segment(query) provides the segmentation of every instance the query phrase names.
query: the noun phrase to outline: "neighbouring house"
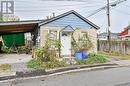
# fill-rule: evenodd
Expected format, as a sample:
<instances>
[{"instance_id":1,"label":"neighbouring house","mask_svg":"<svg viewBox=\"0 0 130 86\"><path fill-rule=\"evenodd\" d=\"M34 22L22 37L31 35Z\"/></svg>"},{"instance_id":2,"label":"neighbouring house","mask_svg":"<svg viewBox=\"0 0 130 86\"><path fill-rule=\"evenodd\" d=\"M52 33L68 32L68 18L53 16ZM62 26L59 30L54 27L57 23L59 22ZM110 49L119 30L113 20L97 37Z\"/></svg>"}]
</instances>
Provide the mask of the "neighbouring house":
<instances>
[{"instance_id":1,"label":"neighbouring house","mask_svg":"<svg viewBox=\"0 0 130 86\"><path fill-rule=\"evenodd\" d=\"M99 34L98 35L98 39L101 40L107 40L108 38L108 33L104 32ZM119 40L119 33L110 33L110 36L111 40Z\"/></svg>"},{"instance_id":2,"label":"neighbouring house","mask_svg":"<svg viewBox=\"0 0 130 86\"><path fill-rule=\"evenodd\" d=\"M83 46L87 46L92 45L91 50L90 48L88 52L97 52L97 31L99 28L99 27L81 15L76 12L72 10L71 11L64 13L58 16L56 16L50 19L44 20L29 21L7 22L0 23L0 34L1 34L26 33L30 32L32 41L34 46L40 47L44 47L45 46L48 39L55 40L61 43L60 47L61 46L58 50L60 56L69 56L74 55L73 48L77 47L79 45ZM77 40L79 44L76 46L74 46L74 42L77 42ZM86 41L89 41L89 44L83 45L85 43L83 42L87 43ZM27 37L28 40L30 37L28 36ZM49 45L53 48L54 46ZM88 38L90 39L85 39ZM53 43L52 41L51 43Z\"/></svg>"},{"instance_id":3,"label":"neighbouring house","mask_svg":"<svg viewBox=\"0 0 130 86\"><path fill-rule=\"evenodd\" d=\"M99 28L98 26L91 22L87 19L76 12L72 10L73 11L70 11L55 17L48 20L40 23L39 26L39 35L38 37L40 46L44 46L46 42L47 38L47 35L50 34L52 38L52 39L56 39L60 40L61 45L60 54L62 56L69 56L73 55L72 48L72 42L73 38L75 39L76 41L83 37L83 36L86 32L90 38L93 45L93 48L89 51L92 52L97 52L97 31ZM72 39L72 35L73 37Z\"/></svg>"},{"instance_id":4,"label":"neighbouring house","mask_svg":"<svg viewBox=\"0 0 130 86\"><path fill-rule=\"evenodd\" d=\"M20 18L17 16L13 14L3 14L3 21L20 21Z\"/></svg>"},{"instance_id":5,"label":"neighbouring house","mask_svg":"<svg viewBox=\"0 0 130 86\"><path fill-rule=\"evenodd\" d=\"M98 40L107 40L107 38L108 34L105 32L103 33L98 34L97 38L98 36Z\"/></svg>"},{"instance_id":6,"label":"neighbouring house","mask_svg":"<svg viewBox=\"0 0 130 86\"><path fill-rule=\"evenodd\" d=\"M125 28L124 29L120 34L120 40L130 40L130 25Z\"/></svg>"}]
</instances>

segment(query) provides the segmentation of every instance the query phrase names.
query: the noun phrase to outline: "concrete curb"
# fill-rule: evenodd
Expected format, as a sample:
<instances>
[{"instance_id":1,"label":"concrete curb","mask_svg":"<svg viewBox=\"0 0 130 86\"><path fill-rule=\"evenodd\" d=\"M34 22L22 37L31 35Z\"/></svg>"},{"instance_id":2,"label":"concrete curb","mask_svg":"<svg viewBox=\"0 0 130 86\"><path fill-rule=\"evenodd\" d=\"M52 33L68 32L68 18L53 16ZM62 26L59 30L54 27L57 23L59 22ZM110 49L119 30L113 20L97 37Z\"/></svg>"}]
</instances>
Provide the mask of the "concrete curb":
<instances>
[{"instance_id":1,"label":"concrete curb","mask_svg":"<svg viewBox=\"0 0 130 86\"><path fill-rule=\"evenodd\" d=\"M49 74L58 73L56 72L61 72L65 71L78 69L89 68L97 67L106 66L117 66L117 64L111 63L103 63L105 64L100 64L86 65L77 65L71 66L60 68L59 68L48 70L45 71Z\"/></svg>"},{"instance_id":2,"label":"concrete curb","mask_svg":"<svg viewBox=\"0 0 130 86\"><path fill-rule=\"evenodd\" d=\"M84 71L89 71L98 70L107 69L119 67L117 64L110 63L112 64L104 63L106 64L102 64L88 65L80 65L68 67L61 68L48 70L47 69L46 74L42 75L32 76L33 75L26 77L28 76L24 77L17 77L16 75L14 76L0 77L0 79L1 79L4 78L2 79L4 80L0 80L0 82L10 82L17 81L26 80L40 78L44 78L52 76L60 75L70 73L72 73Z\"/></svg>"}]
</instances>

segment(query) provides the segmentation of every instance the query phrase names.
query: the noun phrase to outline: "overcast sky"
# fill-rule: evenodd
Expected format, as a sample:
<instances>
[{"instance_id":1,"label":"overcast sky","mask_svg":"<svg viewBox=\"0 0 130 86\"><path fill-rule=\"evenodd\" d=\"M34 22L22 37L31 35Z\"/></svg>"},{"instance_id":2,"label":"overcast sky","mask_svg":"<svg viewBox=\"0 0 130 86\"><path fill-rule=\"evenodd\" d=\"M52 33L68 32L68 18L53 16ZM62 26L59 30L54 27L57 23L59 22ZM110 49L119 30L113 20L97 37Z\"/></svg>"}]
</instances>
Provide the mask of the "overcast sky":
<instances>
[{"instance_id":1,"label":"overcast sky","mask_svg":"<svg viewBox=\"0 0 130 86\"><path fill-rule=\"evenodd\" d=\"M90 14L95 10L105 5L107 0L73 0L59 0L55 1L47 0L14 0L15 2L15 15L20 17L21 20L28 20L41 19L45 19L47 15L48 16L51 16L54 11L56 15L57 15L61 14L70 10L74 10L76 11L85 17L86 17ZM114 32L121 32L125 26L126 27L130 22L130 0L128 0L120 4L113 8L111 8L111 31ZM106 31L107 25L107 21L106 10L102 10L101 12L97 13L97 14L90 17L88 19L93 22L97 25L101 27L100 31L102 32ZM111 0L111 2L113 1L117 1L115 0Z\"/></svg>"}]
</instances>

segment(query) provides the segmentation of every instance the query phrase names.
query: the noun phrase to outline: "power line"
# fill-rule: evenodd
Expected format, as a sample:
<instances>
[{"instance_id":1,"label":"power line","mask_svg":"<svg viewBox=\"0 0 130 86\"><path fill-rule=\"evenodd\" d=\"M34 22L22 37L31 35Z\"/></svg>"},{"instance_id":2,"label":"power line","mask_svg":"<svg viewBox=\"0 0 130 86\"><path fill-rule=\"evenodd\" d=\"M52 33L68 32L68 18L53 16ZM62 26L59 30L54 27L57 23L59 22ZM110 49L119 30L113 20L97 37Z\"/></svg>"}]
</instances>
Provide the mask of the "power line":
<instances>
[{"instance_id":1,"label":"power line","mask_svg":"<svg viewBox=\"0 0 130 86\"><path fill-rule=\"evenodd\" d=\"M104 1L91 0L92 1L84 0L41 0L35 1L35 0L32 2L47 2L55 1L56 3L56 1L59 2L66 2L64 1L71 2L81 2L94 3L92 2L97 3L102 3ZM33 1L32 0L28 1L24 0L19 0L16 2L31 2Z\"/></svg>"},{"instance_id":2,"label":"power line","mask_svg":"<svg viewBox=\"0 0 130 86\"><path fill-rule=\"evenodd\" d=\"M41 14L43 11L43 13L46 12L53 12L57 10L58 9L54 9L52 10L15 10L15 12L20 13L27 13L36 14ZM86 11L86 13L93 12L95 10L88 10L90 11ZM66 11L66 9L60 9L60 10L64 11L62 10ZM68 10L69 12L69 9ZM39 13L39 12L40 12L41 13Z\"/></svg>"},{"instance_id":3,"label":"power line","mask_svg":"<svg viewBox=\"0 0 130 86\"><path fill-rule=\"evenodd\" d=\"M31 11L33 11L34 12L35 11L35 13L31 13L31 14L38 14L38 13L36 13L36 12L44 12L44 11L48 11L49 12L53 11L54 12L54 10L66 10L61 8L59 9L59 8L58 9L49 9L49 10L45 10L45 9L37 9L35 10L34 9L32 10L32 9L26 9L26 7L23 7L22 9L18 9L18 10L17 9L15 10L16 12L20 12L21 13L21 12L23 13L26 12L27 13ZM83 4L73 4L73 5L61 5L61 6L76 6L76 5L83 5L82 7L96 7L96 6L83 6L87 4L84 4L84 5ZM54 6L54 7L58 7L60 5ZM82 9L86 9L86 8L82 8ZM87 12L90 12L90 11L87 11ZM79 9L78 7L77 9ZM26 9L25 11L24 9ZM92 12L93 10L91 11ZM26 2L26 1L25 1ZM52 7L53 7L53 6ZM45 7L44 7L45 8ZM47 8L47 7L46 7ZM71 8L70 8L71 9ZM41 14L41 13L40 14Z\"/></svg>"},{"instance_id":4,"label":"power line","mask_svg":"<svg viewBox=\"0 0 130 86\"><path fill-rule=\"evenodd\" d=\"M104 6L94 11L94 12L87 16L87 18L92 16L101 11L105 9L108 9L108 5L109 3L109 8L112 7L114 7L119 4L127 0L118 0L110 3L108 0L107 3L108 1L107 5Z\"/></svg>"},{"instance_id":5,"label":"power line","mask_svg":"<svg viewBox=\"0 0 130 86\"><path fill-rule=\"evenodd\" d=\"M36 11L44 11L42 12L46 11L59 10L66 10L66 9L61 7L59 8L60 7L56 8L51 8L47 7L49 8L47 9L44 8L48 8L46 7L39 9L35 8L37 9L32 9L32 6L31 9L29 9L26 7L25 9L25 7L21 9L15 9L15 11L25 12ZM85 9L87 8L85 7L89 8L87 7L91 8L95 8L93 7L97 8L99 6L83 6L75 9L82 9L80 8ZM72 9L70 8L68 7L68 9ZM91 10L89 11L93 11L95 10Z\"/></svg>"},{"instance_id":6,"label":"power line","mask_svg":"<svg viewBox=\"0 0 130 86\"><path fill-rule=\"evenodd\" d=\"M15 11L21 12L22 11L22 12L28 12L28 11L38 11L41 12L41 11L45 11L45 9L44 8L49 8L49 6L46 7L44 7L43 9L37 9L37 10L35 10L33 9L33 10L32 9L26 9L26 7L21 7L22 9L17 9ZM62 7L66 6L69 7L70 6L82 5L80 6L81 9L81 6L83 7L87 7L88 8L88 7L91 7L92 8L92 7L96 7L101 5L95 5L94 6L89 4L89 6L86 4L61 5L61 8L60 9L54 9L54 10L64 10L64 9L61 9ZM21 1L20 0L16 2L30 2L30 1L24 1L22 0ZM59 5L56 5L56 6L50 6L50 7L58 7L59 8ZM84 2L90 2L90 1L85 1L83 0ZM51 10L52 11L53 9L50 8L49 10ZM17 8L20 8L20 6L18 6ZM87 5L87 6L84 6L84 5ZM46 11L48 11L47 9ZM95 0L92 0L95 1ZM33 7L30 7L33 8ZM38 6L40 6L38 5ZM27 7L27 8L29 8ZM48 1L48 0L47 1ZM43 1L42 2L43 2ZM81 1L82 2L82 1ZM35 7L34 7L35 8ZM26 10L25 9L26 9Z\"/></svg>"},{"instance_id":7,"label":"power line","mask_svg":"<svg viewBox=\"0 0 130 86\"><path fill-rule=\"evenodd\" d=\"M62 7L69 7L80 6L78 5L64 5L66 6L60 5L62 6L56 5L58 6L46 6L43 8L55 7L59 7L57 8ZM100 5L83 5L79 4L82 5L79 7L93 7L102 6ZM15 6L18 8L28 8L28 6ZM35 8L40 6L31 6L31 8Z\"/></svg>"},{"instance_id":8,"label":"power line","mask_svg":"<svg viewBox=\"0 0 130 86\"><path fill-rule=\"evenodd\" d=\"M92 6L102 6L100 2L100 5L99 4L86 4L86 3L81 3L81 4L70 4L70 5L67 4L67 5L54 5L54 4L48 4L48 5L44 5L48 7L59 7L60 6L64 7L64 6L80 6L81 5L82 6L82 5L85 5L89 7L92 7ZM44 6L43 3L36 4L34 5L31 3L30 4L32 4L31 6L35 7L34 6ZM26 5L26 7L31 5ZM29 4L29 3L25 3L25 4ZM20 5L18 5L19 7ZM23 5L22 6L23 7ZM45 3L44 3L45 4ZM63 3L62 3L63 4ZM64 3L65 4L65 3ZM25 6L25 5L24 5Z\"/></svg>"}]
</instances>

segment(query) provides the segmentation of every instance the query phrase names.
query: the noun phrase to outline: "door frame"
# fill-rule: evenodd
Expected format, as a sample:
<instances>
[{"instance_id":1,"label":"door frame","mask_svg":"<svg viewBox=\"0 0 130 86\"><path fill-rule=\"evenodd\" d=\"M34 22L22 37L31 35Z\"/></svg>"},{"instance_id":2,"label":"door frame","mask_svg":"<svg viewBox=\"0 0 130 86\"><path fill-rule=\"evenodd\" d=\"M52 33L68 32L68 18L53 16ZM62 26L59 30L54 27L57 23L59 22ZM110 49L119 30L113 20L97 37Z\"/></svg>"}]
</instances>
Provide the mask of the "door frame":
<instances>
[{"instance_id":1,"label":"door frame","mask_svg":"<svg viewBox=\"0 0 130 86\"><path fill-rule=\"evenodd\" d=\"M70 36L72 37L74 31L76 31L73 29L73 27L71 27L70 25L65 26L64 28L59 31L59 40L61 42L61 36L62 36L62 32L66 32L64 30L66 30L67 28L70 28L71 29L70 31L67 31L67 32L70 32L71 35ZM59 57L61 57L61 48L59 48ZM70 55L72 56L72 48L71 48L71 54ZM72 42L72 39L71 39L71 42ZM72 47L72 46L71 47Z\"/></svg>"},{"instance_id":2,"label":"door frame","mask_svg":"<svg viewBox=\"0 0 130 86\"><path fill-rule=\"evenodd\" d=\"M62 53L64 52L64 47L61 47L60 49L61 53L60 53L62 57L66 57L67 56L68 57L72 55L72 48L71 41L72 43L71 35L70 31L69 33L67 32L68 33L64 32L65 33L61 33L61 38L60 42L62 43L61 46L66 44L64 44L65 42L66 41L62 42L64 39L65 38L67 42L67 39L69 39L68 42L69 44L67 45L71 46L67 49L66 50L70 53L66 54ZM63 34L68 34L65 36L63 36ZM63 38L62 39L62 37L63 37ZM62 52L62 50L63 50L63 51Z\"/></svg>"}]
</instances>

